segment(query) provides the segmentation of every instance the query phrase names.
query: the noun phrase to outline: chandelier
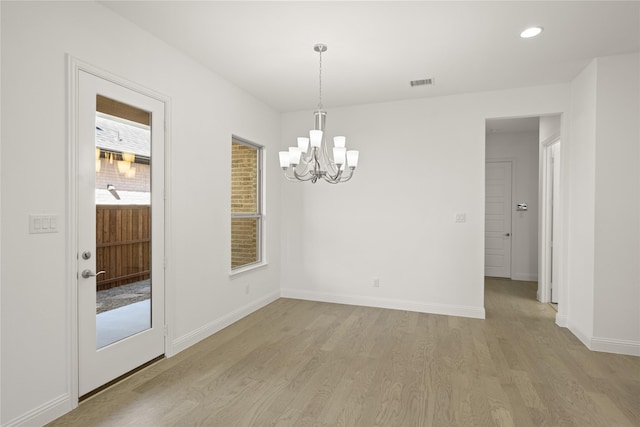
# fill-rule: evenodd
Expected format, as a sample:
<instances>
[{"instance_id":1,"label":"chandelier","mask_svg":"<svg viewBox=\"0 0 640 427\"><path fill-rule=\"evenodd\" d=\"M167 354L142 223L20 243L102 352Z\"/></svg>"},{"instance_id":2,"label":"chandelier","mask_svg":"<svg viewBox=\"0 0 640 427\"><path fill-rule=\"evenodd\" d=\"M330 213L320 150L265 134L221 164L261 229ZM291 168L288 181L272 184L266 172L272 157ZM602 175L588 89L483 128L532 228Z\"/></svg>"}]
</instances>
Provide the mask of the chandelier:
<instances>
[{"instance_id":1,"label":"chandelier","mask_svg":"<svg viewBox=\"0 0 640 427\"><path fill-rule=\"evenodd\" d=\"M314 113L315 120L314 129L309 131L309 137L298 137L296 147L289 147L288 151L281 151L279 155L280 165L286 178L291 181L310 181L315 184L321 178L332 184L336 184L350 180L358 163L359 152L355 150L346 151L346 136L334 136L333 141L332 157L329 153L328 144L325 139L324 131L327 114L322 105L322 53L327 50L327 46L323 44L316 44L313 50L319 53L319 99L318 108Z\"/></svg>"}]
</instances>

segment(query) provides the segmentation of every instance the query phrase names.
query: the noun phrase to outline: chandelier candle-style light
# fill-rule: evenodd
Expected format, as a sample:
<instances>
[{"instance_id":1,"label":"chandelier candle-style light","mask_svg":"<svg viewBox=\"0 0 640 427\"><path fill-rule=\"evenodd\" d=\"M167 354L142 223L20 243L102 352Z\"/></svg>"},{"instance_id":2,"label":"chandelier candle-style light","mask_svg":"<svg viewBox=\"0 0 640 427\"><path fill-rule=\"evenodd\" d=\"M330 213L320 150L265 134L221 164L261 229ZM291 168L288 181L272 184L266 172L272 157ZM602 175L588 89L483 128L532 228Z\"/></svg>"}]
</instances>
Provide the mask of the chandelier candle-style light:
<instances>
[{"instance_id":1,"label":"chandelier candle-style light","mask_svg":"<svg viewBox=\"0 0 640 427\"><path fill-rule=\"evenodd\" d=\"M296 147L290 147L288 151L279 152L280 165L286 178L291 181L310 181L315 184L321 178L330 183L335 184L347 181L352 178L354 171L358 164L359 151L353 150L346 151L346 136L337 136L333 138L332 158L329 154L328 146L324 134L325 123L327 114L322 105L322 53L327 50L327 46L323 44L314 45L314 50L319 53L319 98L318 109L314 112L315 122L314 129L309 131L309 137L298 137Z\"/></svg>"}]
</instances>

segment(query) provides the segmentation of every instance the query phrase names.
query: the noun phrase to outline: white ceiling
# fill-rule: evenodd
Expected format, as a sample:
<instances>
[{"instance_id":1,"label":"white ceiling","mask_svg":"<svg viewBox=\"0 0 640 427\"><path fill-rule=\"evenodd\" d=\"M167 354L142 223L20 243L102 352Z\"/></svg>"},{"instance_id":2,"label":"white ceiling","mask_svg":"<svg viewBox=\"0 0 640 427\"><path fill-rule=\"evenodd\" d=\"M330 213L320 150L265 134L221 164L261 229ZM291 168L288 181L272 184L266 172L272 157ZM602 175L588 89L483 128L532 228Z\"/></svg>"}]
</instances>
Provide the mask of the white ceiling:
<instances>
[{"instance_id":1,"label":"white ceiling","mask_svg":"<svg viewBox=\"0 0 640 427\"><path fill-rule=\"evenodd\" d=\"M102 4L187 54L228 80L279 111L292 111L316 108L318 100L318 54L312 50L316 43L326 43L329 49L323 56L323 102L325 107L360 104L555 83L568 82L594 57L640 51L640 2L584 1L437 2L433 1L288 2L138 1L104 1ZM518 34L529 25L544 26L544 33L535 39L521 39ZM434 86L410 87L409 81L428 77L435 79Z\"/></svg>"}]
</instances>

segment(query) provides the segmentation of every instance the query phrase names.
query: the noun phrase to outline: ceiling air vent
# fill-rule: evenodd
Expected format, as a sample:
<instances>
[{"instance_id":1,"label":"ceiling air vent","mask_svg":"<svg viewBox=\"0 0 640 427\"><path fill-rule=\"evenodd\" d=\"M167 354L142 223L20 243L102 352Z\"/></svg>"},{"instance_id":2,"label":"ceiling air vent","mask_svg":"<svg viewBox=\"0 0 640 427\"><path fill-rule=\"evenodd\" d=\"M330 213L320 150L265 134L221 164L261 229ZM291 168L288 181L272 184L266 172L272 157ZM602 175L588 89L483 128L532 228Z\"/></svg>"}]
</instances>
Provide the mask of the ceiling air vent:
<instances>
[{"instance_id":1,"label":"ceiling air vent","mask_svg":"<svg viewBox=\"0 0 640 427\"><path fill-rule=\"evenodd\" d=\"M410 84L412 87L426 85L433 85L434 83L433 78L425 78L427 79L416 80L410 81Z\"/></svg>"}]
</instances>

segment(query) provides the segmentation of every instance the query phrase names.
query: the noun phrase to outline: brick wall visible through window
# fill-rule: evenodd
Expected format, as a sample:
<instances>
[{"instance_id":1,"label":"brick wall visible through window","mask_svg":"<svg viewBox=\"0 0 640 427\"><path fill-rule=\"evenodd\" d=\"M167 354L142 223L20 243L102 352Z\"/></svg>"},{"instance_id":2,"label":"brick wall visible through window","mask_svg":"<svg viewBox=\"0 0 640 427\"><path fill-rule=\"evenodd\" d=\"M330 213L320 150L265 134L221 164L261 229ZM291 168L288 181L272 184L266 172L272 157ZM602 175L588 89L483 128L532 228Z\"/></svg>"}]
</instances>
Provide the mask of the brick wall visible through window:
<instances>
[{"instance_id":1,"label":"brick wall visible through window","mask_svg":"<svg viewBox=\"0 0 640 427\"><path fill-rule=\"evenodd\" d=\"M231 170L231 268L235 269L261 261L261 232L262 226L260 165L261 157L261 147L233 138L232 143Z\"/></svg>"}]
</instances>

